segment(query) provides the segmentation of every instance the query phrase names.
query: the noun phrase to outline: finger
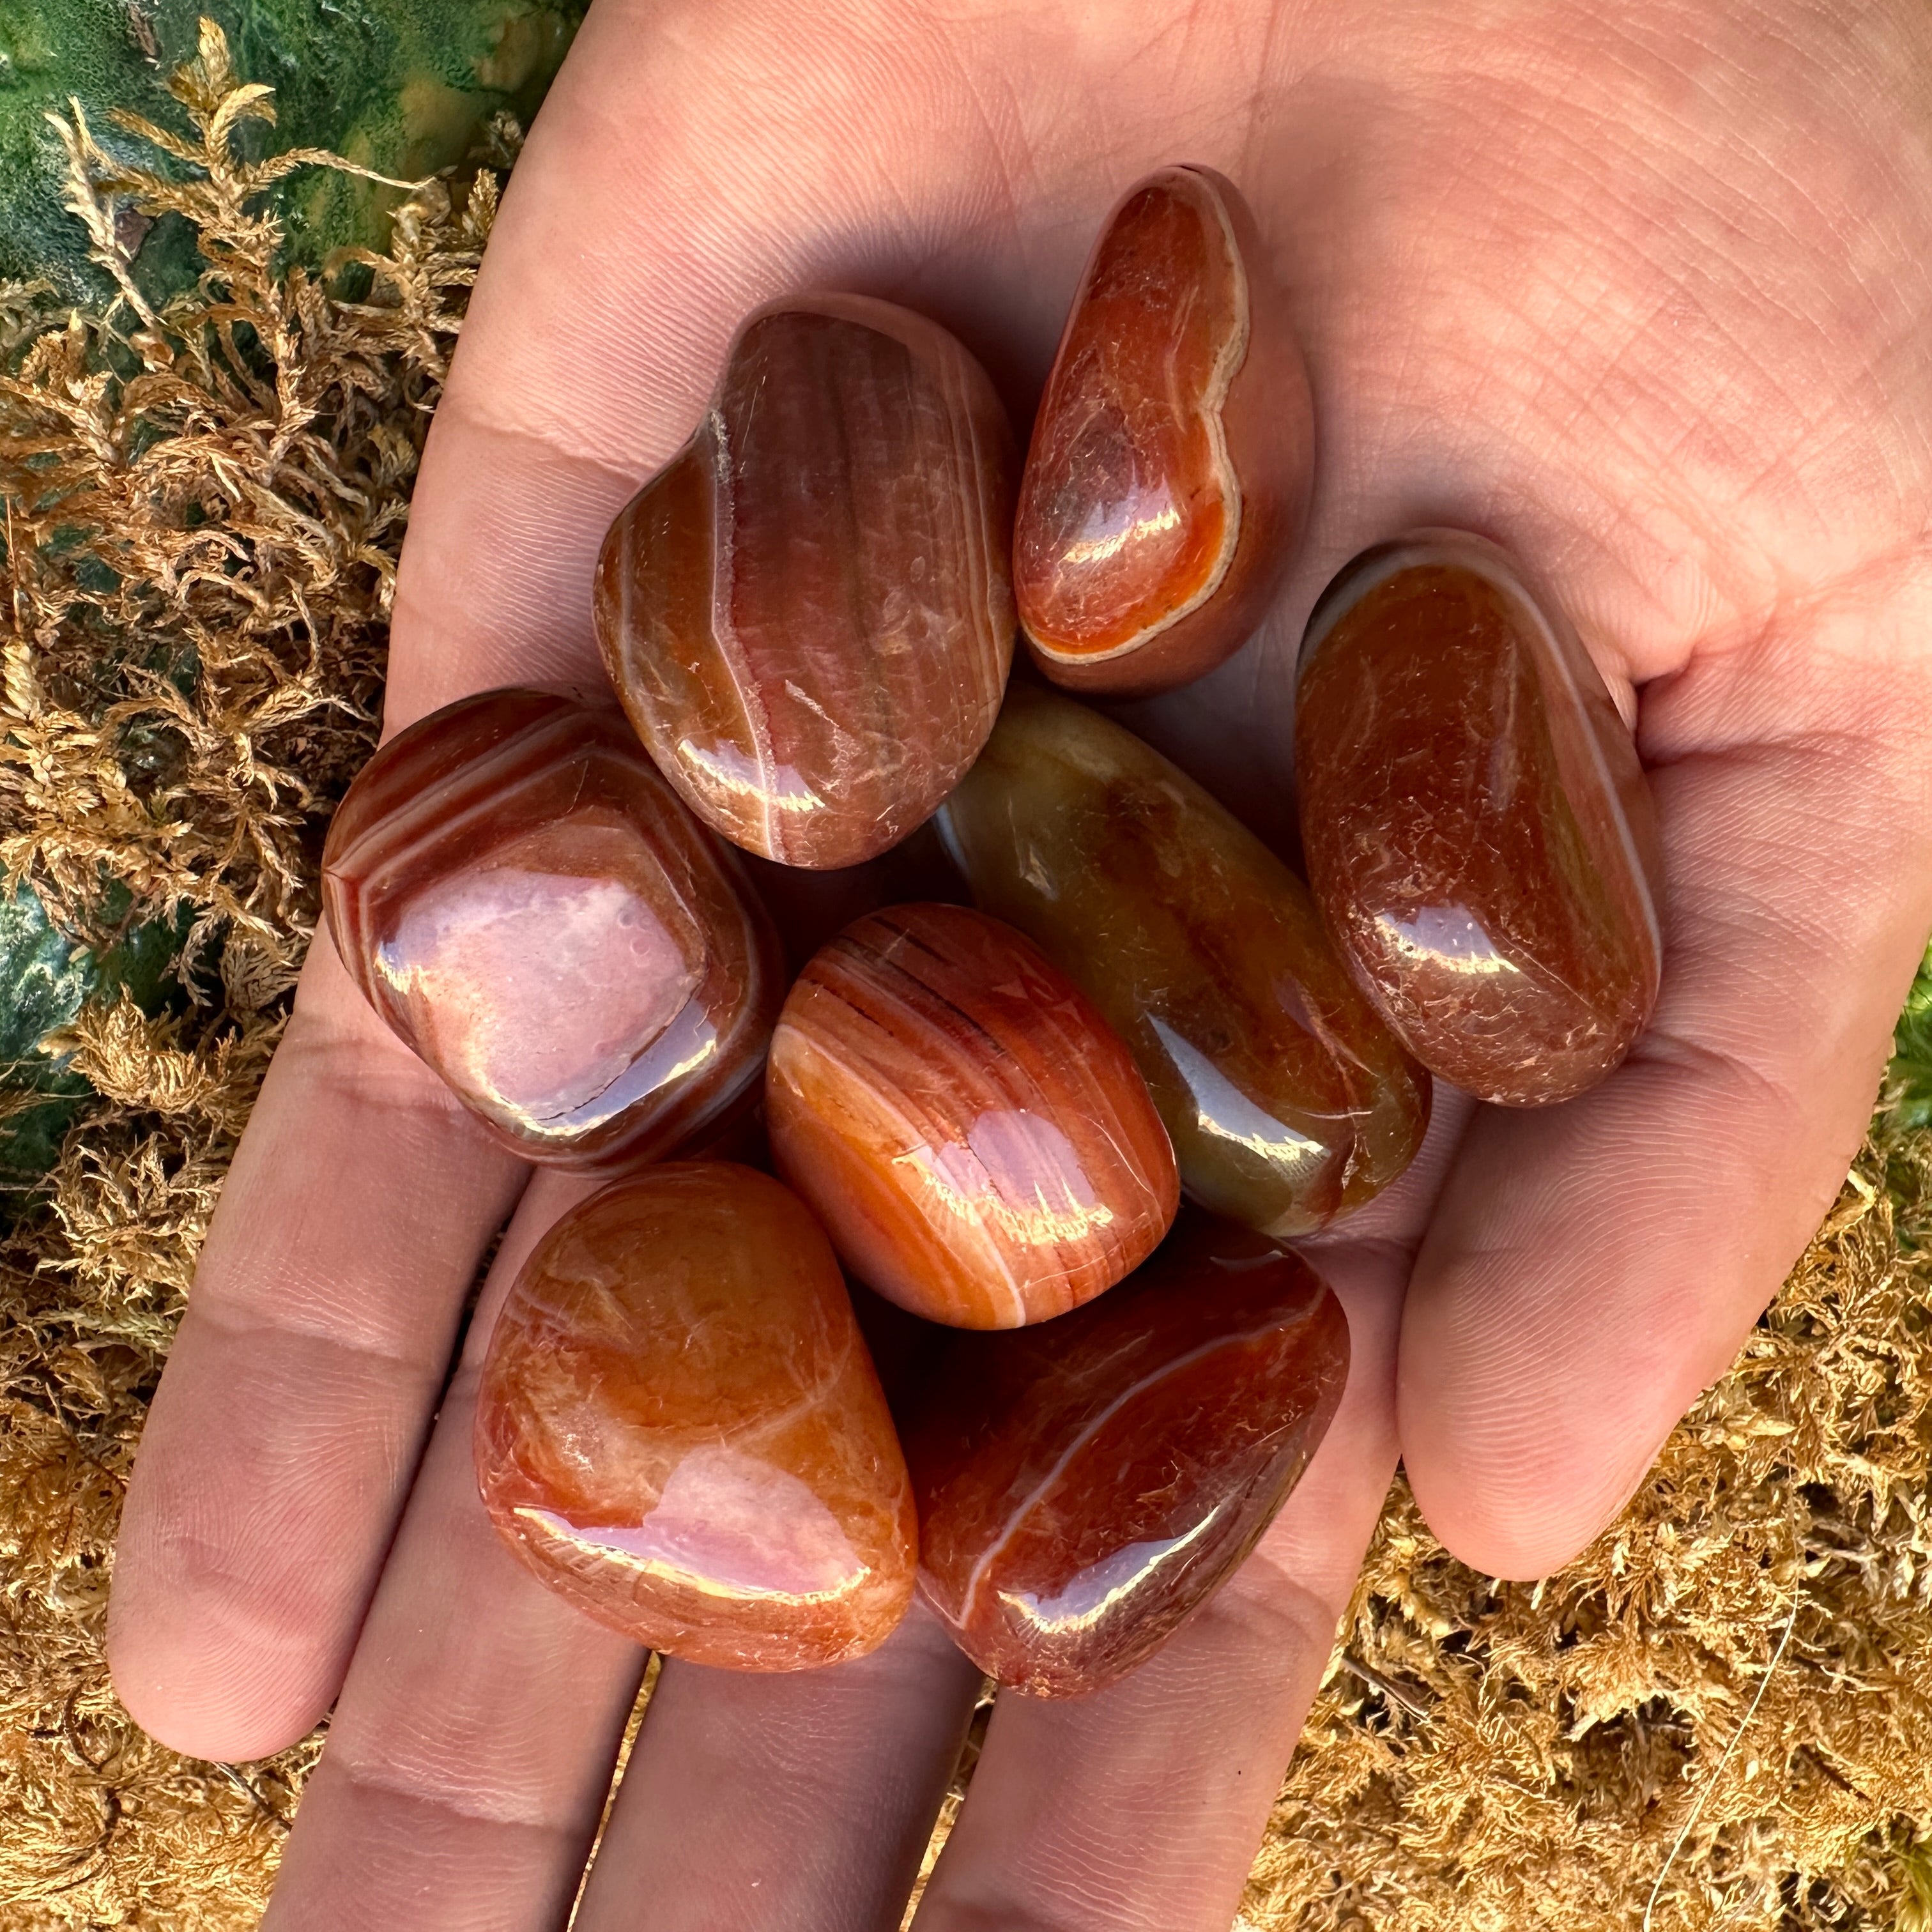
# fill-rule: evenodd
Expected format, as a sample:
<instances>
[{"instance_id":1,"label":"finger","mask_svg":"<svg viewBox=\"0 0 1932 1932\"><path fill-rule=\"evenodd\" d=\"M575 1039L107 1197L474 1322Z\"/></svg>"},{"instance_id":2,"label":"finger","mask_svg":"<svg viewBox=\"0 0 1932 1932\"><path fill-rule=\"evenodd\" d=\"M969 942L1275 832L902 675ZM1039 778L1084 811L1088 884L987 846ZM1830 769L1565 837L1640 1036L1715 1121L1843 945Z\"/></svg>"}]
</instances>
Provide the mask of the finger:
<instances>
[{"instance_id":1,"label":"finger","mask_svg":"<svg viewBox=\"0 0 1932 1932\"><path fill-rule=\"evenodd\" d=\"M446 1373L462 1306L486 1244L508 1212L526 1170L490 1146L433 1076L374 1019L325 940L311 949L293 1020L266 1081L206 1242L191 1298L141 1441L124 1513L109 1619L108 1652L117 1691L137 1722L177 1750L214 1761L262 1757L305 1734L335 1696Z\"/></svg>"},{"instance_id":2,"label":"finger","mask_svg":"<svg viewBox=\"0 0 1932 1932\"><path fill-rule=\"evenodd\" d=\"M413 1932L542 1932L567 1920L646 1659L642 1649L583 1616L538 1582L506 1549L489 1521L478 1490L471 1442L483 1340L514 1274L544 1231L598 1184L546 1172L532 1182L508 1228L364 1628L320 1763L305 1790L265 1924L269 1932L406 1927Z\"/></svg>"},{"instance_id":3,"label":"finger","mask_svg":"<svg viewBox=\"0 0 1932 1932\"><path fill-rule=\"evenodd\" d=\"M919 1606L880 1649L854 1662L794 1676L753 1676L667 1661L631 1758L575 1923L576 1932L704 1932L718 1925L756 1926L760 1932L892 1932L898 1924L970 1717L982 1678L928 1612Z\"/></svg>"},{"instance_id":4,"label":"finger","mask_svg":"<svg viewBox=\"0 0 1932 1932\"><path fill-rule=\"evenodd\" d=\"M1570 1557L1621 1508L1682 1412L1723 1372L1832 1202L1874 1102L1894 1020L1932 920L1932 717L1920 680L1874 670L1911 662L1904 644L1932 621L1932 589L1883 604L1866 588L1815 613L1801 633L1684 676L1646 702L1640 731L1665 832L1667 886L1664 980L1656 1020L1622 1069L1589 1095L1546 1112L1483 1111L1473 1126L1419 1260L1402 1335L1400 1420L1406 1467L1430 1526L1461 1559L1492 1575L1544 1575Z\"/></svg>"},{"instance_id":5,"label":"finger","mask_svg":"<svg viewBox=\"0 0 1932 1932\"><path fill-rule=\"evenodd\" d=\"M1347 1306L1352 1336L1350 1384L1334 1426L1281 1516L1236 1576L1145 1664L1116 1684L1085 1699L1054 1702L1001 1694L968 1795L916 1916L914 1932L979 1932L993 1926L1053 1927L1056 1932L1226 1932L1268 1813L1326 1664L1396 1462L1391 1406L1396 1308L1407 1255L1398 1243L1325 1248L1318 1263Z\"/></svg>"}]
</instances>

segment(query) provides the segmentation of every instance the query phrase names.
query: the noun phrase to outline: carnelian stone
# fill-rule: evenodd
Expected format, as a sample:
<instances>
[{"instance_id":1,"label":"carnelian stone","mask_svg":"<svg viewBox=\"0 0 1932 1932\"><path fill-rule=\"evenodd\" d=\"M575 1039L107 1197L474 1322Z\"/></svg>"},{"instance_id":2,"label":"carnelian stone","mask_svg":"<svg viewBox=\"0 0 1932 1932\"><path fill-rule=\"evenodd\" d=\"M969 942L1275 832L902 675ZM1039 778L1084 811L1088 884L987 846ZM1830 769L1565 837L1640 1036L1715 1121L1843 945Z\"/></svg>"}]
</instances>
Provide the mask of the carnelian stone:
<instances>
[{"instance_id":1,"label":"carnelian stone","mask_svg":"<svg viewBox=\"0 0 1932 1932\"><path fill-rule=\"evenodd\" d=\"M924 820L970 764L991 728L1010 663L1015 627L1008 560L1015 454L1006 414L983 371L958 341L926 319L877 300L830 296L790 298L756 311L735 338L711 406L693 438L622 511L605 539L595 580L596 625L610 675L644 744L694 811L730 841L766 857L817 869L853 865L885 850Z\"/></svg>"},{"instance_id":2,"label":"carnelian stone","mask_svg":"<svg viewBox=\"0 0 1932 1932\"><path fill-rule=\"evenodd\" d=\"M790 992L775 1033L766 1076L767 1124L778 1170L818 1211L849 1268L871 1288L914 1313L951 1326L1006 1328L1061 1314L1112 1286L1154 1250L1174 1216L1178 1185L1169 1141L1126 1048L1084 995L1022 934L972 909L915 904L862 917L814 957Z\"/></svg>"},{"instance_id":3,"label":"carnelian stone","mask_svg":"<svg viewBox=\"0 0 1932 1932\"><path fill-rule=\"evenodd\" d=\"M1338 1300L1302 1260L1246 1228L1190 1210L1155 1256L1126 1283L1086 1309L1021 1334L951 1336L904 1438L922 1526L920 1589L970 1658L1003 1684L1038 1696L1077 1696L1112 1683L1156 1651L1234 1570L1286 1500L1327 1430L1343 1394L1350 1358L1348 1324Z\"/></svg>"},{"instance_id":4,"label":"carnelian stone","mask_svg":"<svg viewBox=\"0 0 1932 1932\"><path fill-rule=\"evenodd\" d=\"M1206 169L1169 166L1135 185L1111 213L1083 274L1035 422L1019 495L1013 572L1019 616L1034 659L1048 677L1069 687L1127 694L1161 691L1202 674L1235 650L1264 616L1303 525L1311 474L1312 410L1305 367L1271 290L1253 221L1232 185Z\"/></svg>"},{"instance_id":5,"label":"carnelian stone","mask_svg":"<svg viewBox=\"0 0 1932 1932\"><path fill-rule=\"evenodd\" d=\"M934 821L981 908L1024 931L1090 996L1132 1051L1174 1144L1183 1188L1192 1199L1274 1236L1304 1234L1372 1198L1406 1168L1420 1145L1430 1112L1429 1078L1397 1044L1335 955L1303 882L1199 786L1130 732L1070 699L1016 687L982 756Z\"/></svg>"},{"instance_id":6,"label":"carnelian stone","mask_svg":"<svg viewBox=\"0 0 1932 1932\"><path fill-rule=\"evenodd\" d=\"M770 1177L728 1163L674 1163L608 1187L560 1220L530 1257L496 1321L482 1374L474 1443L480 1489L497 1529L531 1570L583 1612L650 1647L706 1664L764 1672L836 1663L873 1649L898 1625L912 1594L917 1529L904 1462L879 1383L830 1244L802 1203Z\"/></svg>"},{"instance_id":7,"label":"carnelian stone","mask_svg":"<svg viewBox=\"0 0 1932 1932\"><path fill-rule=\"evenodd\" d=\"M420 721L383 746L357 778L332 822L324 855L324 904L338 952L376 1012L513 1152L537 1162L584 1166L650 1158L719 1124L753 1092L784 987L776 934L729 854L690 818L616 716L542 692L511 689L470 697Z\"/></svg>"},{"instance_id":8,"label":"carnelian stone","mask_svg":"<svg viewBox=\"0 0 1932 1932\"><path fill-rule=\"evenodd\" d=\"M1559 1101L1585 1090L1619 1064L1648 1019L1659 989L1660 867L1653 808L1632 739L1592 662L1560 614L1535 602L1502 550L1471 535L1431 530L1365 552L1332 583L1313 612L1300 655L1295 740L1301 828L1310 884L1330 928L1394 1032L1432 1072L1488 1101L1520 1106Z\"/></svg>"}]
</instances>

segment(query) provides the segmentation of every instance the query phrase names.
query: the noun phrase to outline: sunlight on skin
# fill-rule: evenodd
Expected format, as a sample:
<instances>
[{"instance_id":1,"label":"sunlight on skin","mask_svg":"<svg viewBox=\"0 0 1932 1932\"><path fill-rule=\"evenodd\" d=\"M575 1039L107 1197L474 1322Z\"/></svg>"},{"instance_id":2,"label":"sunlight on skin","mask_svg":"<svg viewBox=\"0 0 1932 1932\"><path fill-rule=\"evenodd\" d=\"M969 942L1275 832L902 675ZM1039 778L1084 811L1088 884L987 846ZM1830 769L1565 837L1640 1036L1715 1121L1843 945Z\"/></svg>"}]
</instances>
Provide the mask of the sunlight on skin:
<instances>
[{"instance_id":1,"label":"sunlight on skin","mask_svg":"<svg viewBox=\"0 0 1932 1932\"><path fill-rule=\"evenodd\" d=\"M1464 1112L1448 1095L1418 1169L1337 1238L1314 1246L1348 1305L1358 1364L1348 1405L1276 1531L1208 1614L1137 1677L1082 1704L1004 1703L920 1932L1014 1923L1222 1932L1401 1440L1421 1503L1452 1550L1493 1574L1535 1574L1564 1560L1622 1503L1682 1408L1721 1370L1826 1204L1856 1142L1932 909L1932 386L1922 328L1932 304L1932 24L1915 0L1868 8L1856 34L1796 0L1527 1L1446 11L1426 0L907 7L597 1L510 186L418 488L398 592L388 729L464 692L514 682L602 689L588 617L591 566L611 515L691 432L741 315L786 290L847 287L909 302L958 331L1025 420L1096 224L1125 184L1163 161L1201 161L1240 184L1271 247L1316 385L1318 469L1309 538L1272 619L1246 650L1196 687L1122 714L1274 838L1289 838L1288 690L1300 624L1328 578L1366 544L1425 522L1481 530L1557 592L1639 735L1665 826L1666 968L1657 1024L1623 1070L1585 1099L1539 1114ZM229 1187L130 1492L112 1638L117 1682L158 1736L214 1755L251 1754L300 1732L342 1676L440 1384L436 1353L512 1182L318 964ZM911 1640L873 1675L784 1690L678 1678L689 1719L646 1732L629 1775L654 1801L592 1896L652 1899L654 1928L746 1922L890 1928L914 1813L888 1793L936 1793L960 1707L957 1670ZM307 1828L284 1918L328 1924L330 1872L355 1867L358 1843L343 1814ZM421 1622L445 1614L406 1533L389 1561ZM744 1845L742 1792L766 1794L756 1855ZM408 1923L453 1924L413 1892ZM461 1748L490 1748L487 1708Z\"/></svg>"}]
</instances>

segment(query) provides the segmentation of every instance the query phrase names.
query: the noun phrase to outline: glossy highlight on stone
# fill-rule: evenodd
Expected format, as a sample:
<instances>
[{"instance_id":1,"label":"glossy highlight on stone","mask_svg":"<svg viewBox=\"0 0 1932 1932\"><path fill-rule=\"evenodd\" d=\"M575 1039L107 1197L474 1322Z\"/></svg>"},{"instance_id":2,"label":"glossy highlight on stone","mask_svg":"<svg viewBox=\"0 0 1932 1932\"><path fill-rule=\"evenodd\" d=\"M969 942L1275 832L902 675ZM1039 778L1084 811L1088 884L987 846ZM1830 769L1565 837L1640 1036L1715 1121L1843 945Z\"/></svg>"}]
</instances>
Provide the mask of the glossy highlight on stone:
<instances>
[{"instance_id":1,"label":"glossy highlight on stone","mask_svg":"<svg viewBox=\"0 0 1932 1932\"><path fill-rule=\"evenodd\" d=\"M922 903L861 917L813 958L788 996L773 1039L766 1083L768 1128L778 1171L817 1211L850 1271L878 1293L928 1320L967 1328L1010 1328L1060 1315L1111 1288L1154 1250L1174 1217L1178 1186L1168 1139L1126 1048L1082 993L1021 934L969 908Z\"/></svg>"},{"instance_id":2,"label":"glossy highlight on stone","mask_svg":"<svg viewBox=\"0 0 1932 1932\"><path fill-rule=\"evenodd\" d=\"M1016 454L1004 410L979 364L950 334L909 310L854 296L792 297L756 311L736 336L712 405L695 435L623 510L606 538L596 574L595 620L608 669L633 724L661 769L700 817L740 847L791 865L823 868L854 865L885 850L925 820L973 760L992 726L1010 664L1015 626L1008 560Z\"/></svg>"},{"instance_id":3,"label":"glossy highlight on stone","mask_svg":"<svg viewBox=\"0 0 1932 1932\"><path fill-rule=\"evenodd\" d=\"M1034 658L1048 677L1070 688L1124 694L1163 691L1205 673L1237 649L1262 620L1300 533L1311 480L1313 411L1305 368L1265 268L1266 255L1246 206L1230 182L1202 167L1164 168L1133 187L1111 212L1083 274L1036 417L1021 487L1014 542L1014 580L1019 617Z\"/></svg>"},{"instance_id":4,"label":"glossy highlight on stone","mask_svg":"<svg viewBox=\"0 0 1932 1932\"><path fill-rule=\"evenodd\" d=\"M972 1660L1004 1684L1041 1696L1080 1696L1114 1682L1156 1651L1238 1567L1286 1500L1332 1421L1347 1380L1350 1346L1346 1318L1334 1294L1299 1257L1239 1226L1189 1209L1155 1256L1114 1292L1060 1320L1015 1334L951 1336L904 1436L922 1529L919 1588Z\"/></svg>"},{"instance_id":5,"label":"glossy highlight on stone","mask_svg":"<svg viewBox=\"0 0 1932 1932\"><path fill-rule=\"evenodd\" d=\"M1394 1032L1432 1072L1488 1101L1518 1106L1560 1101L1587 1089L1620 1064L1652 1012L1660 975L1661 866L1652 803L1633 741L1594 666L1561 615L1534 602L1503 551L1459 531L1424 530L1363 554L1330 584L1312 615L1298 663L1295 746L1301 828L1310 884L1329 926Z\"/></svg>"},{"instance_id":6,"label":"glossy highlight on stone","mask_svg":"<svg viewBox=\"0 0 1932 1932\"><path fill-rule=\"evenodd\" d=\"M718 1125L753 1092L784 988L776 934L729 854L689 817L617 716L540 692L508 689L461 700L412 726L380 749L354 783L332 821L322 864L324 907L340 956L376 1011L513 1152L536 1162L585 1167L650 1158Z\"/></svg>"},{"instance_id":7,"label":"glossy highlight on stone","mask_svg":"<svg viewBox=\"0 0 1932 1932\"><path fill-rule=\"evenodd\" d=\"M904 1463L884 1398L830 1244L802 1203L770 1177L728 1163L673 1163L608 1188L560 1220L530 1256L496 1321L482 1374L474 1442L479 1487L497 1530L533 1573L585 1613L652 1648L708 1665L763 1672L832 1664L872 1650L898 1625L911 1595L917 1531Z\"/></svg>"},{"instance_id":8,"label":"glossy highlight on stone","mask_svg":"<svg viewBox=\"0 0 1932 1932\"><path fill-rule=\"evenodd\" d=\"M1199 786L1130 732L1070 699L1016 686L981 759L938 814L935 826L982 909L1027 933L1092 999L1133 1054L1173 1142L1184 1191L1203 1205L1278 1238L1308 1234L1372 1198L1406 1168L1420 1144L1430 1108L1429 1077L1397 1044L1335 955L1303 882Z\"/></svg>"}]
</instances>

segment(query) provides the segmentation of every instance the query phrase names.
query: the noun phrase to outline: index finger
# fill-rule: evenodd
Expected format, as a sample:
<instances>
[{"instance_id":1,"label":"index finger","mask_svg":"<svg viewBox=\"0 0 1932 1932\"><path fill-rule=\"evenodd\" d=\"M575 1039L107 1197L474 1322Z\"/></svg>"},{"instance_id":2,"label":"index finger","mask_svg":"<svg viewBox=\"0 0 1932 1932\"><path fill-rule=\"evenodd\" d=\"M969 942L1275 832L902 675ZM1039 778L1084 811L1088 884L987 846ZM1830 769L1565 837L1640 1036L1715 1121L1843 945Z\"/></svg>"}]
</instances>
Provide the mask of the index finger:
<instances>
[{"instance_id":1,"label":"index finger","mask_svg":"<svg viewBox=\"0 0 1932 1932\"><path fill-rule=\"evenodd\" d=\"M358 996L325 938L311 950L290 1027L265 1082L204 1246L191 1298L144 1431L124 1511L110 1612L107 1648L117 1692L144 1729L187 1754L220 1762L260 1758L304 1736L334 1698L408 1490L447 1368L465 1298L488 1241L509 1214L528 1170L491 1144L433 1075L386 1030Z\"/></svg>"}]
</instances>

